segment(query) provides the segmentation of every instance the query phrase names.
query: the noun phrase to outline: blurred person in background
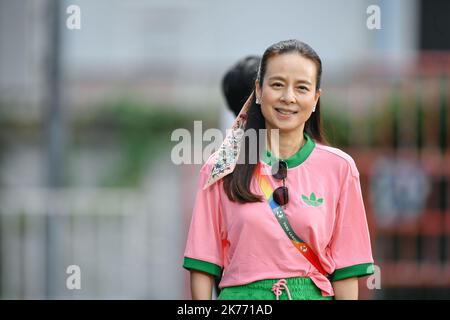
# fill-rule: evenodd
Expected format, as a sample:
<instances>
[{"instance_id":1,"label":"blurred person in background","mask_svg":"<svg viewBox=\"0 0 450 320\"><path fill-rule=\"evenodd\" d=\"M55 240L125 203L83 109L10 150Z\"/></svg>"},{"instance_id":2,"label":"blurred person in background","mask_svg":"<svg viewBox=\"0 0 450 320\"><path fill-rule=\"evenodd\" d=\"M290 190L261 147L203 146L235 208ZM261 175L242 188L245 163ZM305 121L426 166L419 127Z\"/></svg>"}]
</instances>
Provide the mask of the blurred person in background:
<instances>
[{"instance_id":1,"label":"blurred person in background","mask_svg":"<svg viewBox=\"0 0 450 320\"><path fill-rule=\"evenodd\" d=\"M222 80L222 91L226 100L229 109L233 112L235 117L237 117L242 108L243 105L253 91L261 58L257 56L250 55L241 59L226 72Z\"/></svg>"},{"instance_id":2,"label":"blurred person in background","mask_svg":"<svg viewBox=\"0 0 450 320\"><path fill-rule=\"evenodd\" d=\"M225 108L220 108L219 113L219 126L221 131L224 132L232 126L234 120L242 108L242 106L254 89L254 81L255 81L261 58L254 55L249 55L237 61L231 68L227 70L222 79L222 92L225 98L227 105Z\"/></svg>"},{"instance_id":3,"label":"blurred person in background","mask_svg":"<svg viewBox=\"0 0 450 320\"><path fill-rule=\"evenodd\" d=\"M254 90L242 108L220 149L210 157L201 169L196 199L184 256L184 267L191 272L191 290L193 299L211 299L214 278L221 275L219 299L358 299L358 277L372 274L374 268L369 234L357 167L349 155L326 144L320 122L320 105L322 64L319 56L310 46L297 40L287 40L272 45L265 51L260 64ZM248 162L251 149L260 146L259 141L240 152L243 141L234 134L240 129L251 130L267 129L267 150L257 150L257 163ZM273 144L271 134L275 128L279 134L278 145ZM238 162L244 156L245 163Z\"/></svg>"}]
</instances>

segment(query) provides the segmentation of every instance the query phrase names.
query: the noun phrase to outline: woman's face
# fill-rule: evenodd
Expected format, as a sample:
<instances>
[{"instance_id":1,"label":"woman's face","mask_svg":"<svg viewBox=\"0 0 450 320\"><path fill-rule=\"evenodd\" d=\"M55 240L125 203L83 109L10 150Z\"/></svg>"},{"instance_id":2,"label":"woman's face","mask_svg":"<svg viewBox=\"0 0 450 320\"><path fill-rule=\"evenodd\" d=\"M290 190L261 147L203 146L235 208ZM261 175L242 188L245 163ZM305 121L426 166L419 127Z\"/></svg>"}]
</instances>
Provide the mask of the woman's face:
<instances>
[{"instance_id":1,"label":"woman's face","mask_svg":"<svg viewBox=\"0 0 450 320\"><path fill-rule=\"evenodd\" d=\"M268 58L267 65L262 87L257 79L256 84L256 95L260 102L261 110L266 122L266 129L278 129L283 132L298 130L303 130L305 122L309 119L310 115L320 96L320 89L316 91L316 65L312 60L305 58L297 53L286 53L273 56Z\"/></svg>"}]
</instances>

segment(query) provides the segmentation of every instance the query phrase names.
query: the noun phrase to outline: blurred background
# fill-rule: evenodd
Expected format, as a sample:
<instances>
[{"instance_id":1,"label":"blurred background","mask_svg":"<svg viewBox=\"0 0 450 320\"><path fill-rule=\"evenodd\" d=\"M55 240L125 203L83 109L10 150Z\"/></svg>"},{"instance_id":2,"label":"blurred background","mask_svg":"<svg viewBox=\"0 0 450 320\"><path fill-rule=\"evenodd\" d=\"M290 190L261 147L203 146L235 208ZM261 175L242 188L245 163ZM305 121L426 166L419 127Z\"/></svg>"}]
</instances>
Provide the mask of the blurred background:
<instances>
[{"instance_id":1,"label":"blurred background","mask_svg":"<svg viewBox=\"0 0 450 320\"><path fill-rule=\"evenodd\" d=\"M202 120L202 128L226 128L232 120L221 91L221 76L239 59L250 54L261 55L266 47L280 40L296 38L308 43L319 53L323 61L322 112L330 143L349 153L355 160L360 171L375 260L380 272L381 287L369 289L365 278L360 281L361 297L365 299L450 298L450 165L449 138L450 8L449 1L397 0L302 1L298 0L262 1L151 0L0 0L0 299L189 299L189 274L181 266L200 165L175 165L171 160L171 150L178 142L170 141L173 130L182 127L193 133L194 120ZM66 284L70 265L80 266L81 289L69 290ZM371 4L380 7L381 29L369 29L366 22L374 14L366 11ZM66 11L71 4L80 8L80 30L66 27L71 14Z\"/></svg>"}]
</instances>

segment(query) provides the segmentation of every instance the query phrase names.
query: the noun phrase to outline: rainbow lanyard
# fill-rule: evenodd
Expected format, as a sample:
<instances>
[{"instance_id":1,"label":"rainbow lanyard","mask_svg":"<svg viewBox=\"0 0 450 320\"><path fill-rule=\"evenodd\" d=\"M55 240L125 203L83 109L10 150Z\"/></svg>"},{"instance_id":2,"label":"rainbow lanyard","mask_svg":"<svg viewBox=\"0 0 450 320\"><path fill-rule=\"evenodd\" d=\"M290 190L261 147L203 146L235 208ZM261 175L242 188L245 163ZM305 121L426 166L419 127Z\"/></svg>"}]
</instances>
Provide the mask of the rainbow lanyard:
<instances>
[{"instance_id":1,"label":"rainbow lanyard","mask_svg":"<svg viewBox=\"0 0 450 320\"><path fill-rule=\"evenodd\" d=\"M299 238L292 228L283 211L281 206L280 206L274 201L272 196L274 191L266 175L261 174L260 170L262 170L262 166L263 165L259 164L257 170L257 179L261 189L272 211L280 225L281 226L292 243L305 258L323 275L327 276L327 274L323 268L317 256L309 246L306 242Z\"/></svg>"}]
</instances>

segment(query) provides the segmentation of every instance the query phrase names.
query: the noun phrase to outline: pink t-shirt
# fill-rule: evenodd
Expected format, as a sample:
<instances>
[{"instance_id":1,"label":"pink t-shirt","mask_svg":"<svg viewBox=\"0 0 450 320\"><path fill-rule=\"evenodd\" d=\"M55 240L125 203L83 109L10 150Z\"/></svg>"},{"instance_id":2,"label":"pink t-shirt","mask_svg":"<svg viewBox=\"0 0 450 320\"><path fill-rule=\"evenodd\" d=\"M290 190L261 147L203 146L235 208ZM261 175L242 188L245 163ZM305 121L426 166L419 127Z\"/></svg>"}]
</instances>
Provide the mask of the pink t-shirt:
<instances>
[{"instance_id":1,"label":"pink t-shirt","mask_svg":"<svg viewBox=\"0 0 450 320\"><path fill-rule=\"evenodd\" d=\"M369 233L360 185L359 173L352 158L341 150L316 143L306 135L307 141L304 147L286 161L288 165L286 184L289 190L289 202L283 211L297 235L307 243L317 255L324 269L331 277L327 278L316 270L314 266L295 248L279 224L267 201L242 204L230 201L224 191L222 179L204 190L202 190L212 166L212 156L203 166L200 172L196 198L184 256L184 268L195 269L218 276L223 271L222 277L219 287L238 286L265 279L278 279L292 277L310 277L324 296L335 295L330 282L351 277L373 274L373 261ZM262 168L270 173L271 165L274 160L269 154L261 160ZM253 179L250 186L251 191L256 194L263 194L257 181ZM268 176L273 188L281 186L282 182Z\"/></svg>"}]
</instances>

